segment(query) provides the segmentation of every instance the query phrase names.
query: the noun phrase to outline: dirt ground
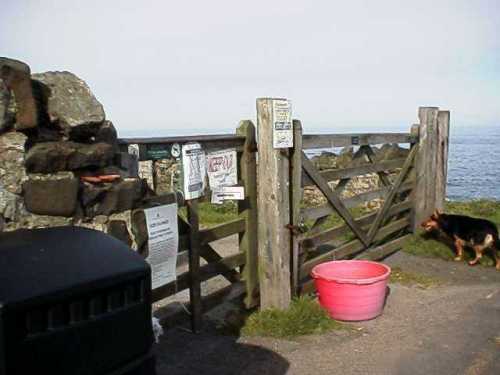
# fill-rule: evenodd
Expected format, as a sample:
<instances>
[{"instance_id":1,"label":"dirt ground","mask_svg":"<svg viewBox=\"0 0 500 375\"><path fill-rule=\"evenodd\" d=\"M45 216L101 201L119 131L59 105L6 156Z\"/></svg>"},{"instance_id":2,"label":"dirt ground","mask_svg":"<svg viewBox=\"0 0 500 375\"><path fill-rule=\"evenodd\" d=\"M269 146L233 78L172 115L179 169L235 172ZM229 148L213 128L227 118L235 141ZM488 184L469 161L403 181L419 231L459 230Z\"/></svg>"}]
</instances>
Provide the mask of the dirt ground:
<instances>
[{"instance_id":1,"label":"dirt ground","mask_svg":"<svg viewBox=\"0 0 500 375\"><path fill-rule=\"evenodd\" d=\"M465 264L417 257L400 252L384 260L388 265L399 266L402 270L426 275L439 279L439 284L426 289L416 286L406 286L391 283L389 294L383 315L371 321L352 324L353 330L336 331L322 335L314 335L291 340L286 340L255 337L236 337L217 334L213 322L206 318L204 333L193 335L183 325L169 330L162 336L160 344L156 346L158 375L187 374L315 374L375 374L437 374L442 375L471 374L500 374L500 272L488 267L470 267Z\"/></svg>"}]
</instances>

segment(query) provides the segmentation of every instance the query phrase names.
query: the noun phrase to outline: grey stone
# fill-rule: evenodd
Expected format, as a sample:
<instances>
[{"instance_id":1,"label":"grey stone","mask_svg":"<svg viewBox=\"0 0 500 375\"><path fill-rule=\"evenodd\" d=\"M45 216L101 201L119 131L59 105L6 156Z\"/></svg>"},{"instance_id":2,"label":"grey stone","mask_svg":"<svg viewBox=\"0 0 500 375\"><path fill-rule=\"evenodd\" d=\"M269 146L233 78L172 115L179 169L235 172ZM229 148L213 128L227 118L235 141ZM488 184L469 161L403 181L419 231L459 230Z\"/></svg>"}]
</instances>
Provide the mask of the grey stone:
<instances>
[{"instance_id":1,"label":"grey stone","mask_svg":"<svg viewBox=\"0 0 500 375\"><path fill-rule=\"evenodd\" d=\"M84 207L85 213L87 217L94 217L98 215L107 215L132 209L137 207L147 193L145 181L140 179L126 179L110 184L96 185L85 183L82 192L82 202Z\"/></svg>"},{"instance_id":2,"label":"grey stone","mask_svg":"<svg viewBox=\"0 0 500 375\"><path fill-rule=\"evenodd\" d=\"M22 184L27 178L24 166L24 159L25 151L24 147L27 137L19 132L10 131L0 135L0 189L1 187L10 192L16 194L21 194L22 190Z\"/></svg>"},{"instance_id":3,"label":"grey stone","mask_svg":"<svg viewBox=\"0 0 500 375\"><path fill-rule=\"evenodd\" d=\"M132 244L132 239L127 227L127 223L125 221L121 220L113 220L108 223L107 228L107 233L111 235L121 241L125 243L130 247Z\"/></svg>"},{"instance_id":4,"label":"grey stone","mask_svg":"<svg viewBox=\"0 0 500 375\"><path fill-rule=\"evenodd\" d=\"M72 216L76 209L79 184L78 179L58 176L52 176L42 179L30 179L23 184L23 189L26 208L29 212L40 215L57 216L68 217Z\"/></svg>"},{"instance_id":5,"label":"grey stone","mask_svg":"<svg viewBox=\"0 0 500 375\"><path fill-rule=\"evenodd\" d=\"M95 97L86 83L74 74L69 72L44 72L46 73L33 74L32 79L38 81L48 88L47 109L50 121L58 125L71 140L83 141L96 135L105 119L105 113L102 105Z\"/></svg>"},{"instance_id":6,"label":"grey stone","mask_svg":"<svg viewBox=\"0 0 500 375\"><path fill-rule=\"evenodd\" d=\"M111 145L104 143L86 144L71 142L46 142L37 144L30 149L26 155L25 165L28 172L41 173L50 173L60 171L70 170L71 171L91 167L104 167L111 164L114 156L113 149Z\"/></svg>"},{"instance_id":7,"label":"grey stone","mask_svg":"<svg viewBox=\"0 0 500 375\"><path fill-rule=\"evenodd\" d=\"M0 57L0 78L8 90L12 90L15 94L16 108L16 130L27 130L37 127L38 123L39 112L33 95L33 91L30 73L30 69L28 65L20 61L3 57Z\"/></svg>"},{"instance_id":8,"label":"grey stone","mask_svg":"<svg viewBox=\"0 0 500 375\"><path fill-rule=\"evenodd\" d=\"M117 131L111 121L104 121L102 125L99 128L94 138L95 142L100 142L107 143L113 146L113 148L117 153L118 149Z\"/></svg>"},{"instance_id":9,"label":"grey stone","mask_svg":"<svg viewBox=\"0 0 500 375\"><path fill-rule=\"evenodd\" d=\"M3 218L8 219L12 221L17 221L22 214L23 210L22 197L16 194L14 194L4 189L0 185L0 214Z\"/></svg>"},{"instance_id":10,"label":"grey stone","mask_svg":"<svg viewBox=\"0 0 500 375\"><path fill-rule=\"evenodd\" d=\"M11 93L4 84L0 78L0 134L10 129L13 125L13 120L9 114L9 108L11 97Z\"/></svg>"}]
</instances>

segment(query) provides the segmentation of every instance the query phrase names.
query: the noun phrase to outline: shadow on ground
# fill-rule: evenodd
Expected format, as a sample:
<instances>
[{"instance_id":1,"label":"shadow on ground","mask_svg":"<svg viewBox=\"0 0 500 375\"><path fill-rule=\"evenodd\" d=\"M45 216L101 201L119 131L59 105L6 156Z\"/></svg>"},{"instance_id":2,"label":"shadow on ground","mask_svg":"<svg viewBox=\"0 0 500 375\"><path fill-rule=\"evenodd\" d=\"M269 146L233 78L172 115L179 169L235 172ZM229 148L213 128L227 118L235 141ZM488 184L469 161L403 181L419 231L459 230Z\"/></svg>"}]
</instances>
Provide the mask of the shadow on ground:
<instances>
[{"instance_id":1,"label":"shadow on ground","mask_svg":"<svg viewBox=\"0 0 500 375\"><path fill-rule=\"evenodd\" d=\"M200 334L194 334L180 326L167 331L161 338L160 344L156 345L157 367L157 375L204 374L248 374L271 375L281 375L287 373L289 366L289 362L278 354L264 347L241 343L237 342L238 337L218 335L213 327L206 327Z\"/></svg>"}]
</instances>

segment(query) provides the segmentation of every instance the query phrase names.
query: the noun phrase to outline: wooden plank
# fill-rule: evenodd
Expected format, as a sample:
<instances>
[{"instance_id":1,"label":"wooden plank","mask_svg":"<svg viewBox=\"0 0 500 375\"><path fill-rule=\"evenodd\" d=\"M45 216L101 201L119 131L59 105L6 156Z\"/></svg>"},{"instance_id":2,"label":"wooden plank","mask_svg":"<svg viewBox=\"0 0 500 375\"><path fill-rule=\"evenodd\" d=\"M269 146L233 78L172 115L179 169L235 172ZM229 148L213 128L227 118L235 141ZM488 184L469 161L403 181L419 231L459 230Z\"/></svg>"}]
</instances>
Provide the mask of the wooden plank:
<instances>
[{"instance_id":1,"label":"wooden plank","mask_svg":"<svg viewBox=\"0 0 500 375\"><path fill-rule=\"evenodd\" d=\"M391 171L402 167L406 158L401 158L392 160L379 162L371 164L366 164L358 166L339 169L335 169L327 170L320 171L321 176L325 179L329 181L350 178L371 173L378 173L384 171ZM314 184L308 176L304 172L302 182L304 186L309 186Z\"/></svg>"},{"instance_id":2,"label":"wooden plank","mask_svg":"<svg viewBox=\"0 0 500 375\"><path fill-rule=\"evenodd\" d=\"M304 238L301 242L301 247L306 248L314 248L322 244L326 243L335 239L349 232L349 227L346 225L342 225L327 230L318 234ZM402 213L411 209L413 205L413 201L407 201L394 205L389 209L388 217ZM356 222L361 226L365 226L371 224L375 219L377 215L377 212L368 214L356 219Z\"/></svg>"},{"instance_id":3,"label":"wooden plank","mask_svg":"<svg viewBox=\"0 0 500 375\"><path fill-rule=\"evenodd\" d=\"M161 137L137 137L119 138L117 143L121 145L136 144L167 144L195 142L204 143L208 142L229 141L235 141L242 145L245 141L245 137L240 135L228 134L215 134L211 135L203 135L183 136Z\"/></svg>"},{"instance_id":4,"label":"wooden plank","mask_svg":"<svg viewBox=\"0 0 500 375\"><path fill-rule=\"evenodd\" d=\"M436 190L435 205L436 209L443 210L446 196L447 175L448 167L449 132L450 118L450 111L439 111L438 114L437 124L438 124L437 138L436 167Z\"/></svg>"},{"instance_id":5,"label":"wooden plank","mask_svg":"<svg viewBox=\"0 0 500 375\"><path fill-rule=\"evenodd\" d=\"M300 226L301 216L301 211L300 206L302 198L302 190L301 186L302 172L302 127L301 122L297 120L293 120L294 140L294 146L291 150L290 161L290 185L291 191L290 195L291 199L291 217L290 221L292 226L297 229ZM296 296L298 289L299 259L299 245L300 239L298 235L292 232L292 249L291 253L292 259L292 293Z\"/></svg>"},{"instance_id":6,"label":"wooden plank","mask_svg":"<svg viewBox=\"0 0 500 375\"><path fill-rule=\"evenodd\" d=\"M258 240L260 296L260 308L265 309L270 308L287 309L291 300L291 286L290 263L291 234L287 226L290 222L289 162L287 149L273 149L273 99L267 98L257 99L258 138L259 152L258 173L258 197L257 204L259 217L258 224Z\"/></svg>"},{"instance_id":7,"label":"wooden plank","mask_svg":"<svg viewBox=\"0 0 500 375\"><path fill-rule=\"evenodd\" d=\"M218 254L209 244L204 244L201 248L200 254L209 264L219 262L224 258ZM236 282L240 280L240 276L238 272L231 269L229 269L224 272L221 272L221 275L225 277L228 281L232 283Z\"/></svg>"},{"instance_id":8,"label":"wooden plank","mask_svg":"<svg viewBox=\"0 0 500 375\"><path fill-rule=\"evenodd\" d=\"M200 283L226 272L244 264L245 260L245 255L242 253L238 253L219 260L219 261L201 266L198 273ZM191 284L189 270L177 276L177 279L163 286L153 290L153 303L189 288Z\"/></svg>"},{"instance_id":9,"label":"wooden plank","mask_svg":"<svg viewBox=\"0 0 500 375\"><path fill-rule=\"evenodd\" d=\"M348 198L342 199L342 201L347 208L355 207L363 203L370 201L374 199L383 199L387 195L390 190L390 187L383 187L383 188L368 192L359 194L355 196ZM321 217L329 215L336 211L328 204L322 206L316 207L306 208L302 210L302 215L304 219L311 219L315 220ZM414 182L405 182L398 191L398 192L402 193L411 190L414 186Z\"/></svg>"},{"instance_id":10,"label":"wooden plank","mask_svg":"<svg viewBox=\"0 0 500 375\"><path fill-rule=\"evenodd\" d=\"M312 268L318 264L331 260L336 260L341 259L359 252L365 249L365 245L357 239L329 251L304 263L300 271L301 278L305 277L311 272ZM409 218L405 216L405 218L395 221L381 228L378 232L375 238L376 242L382 240L389 235L405 228L410 224Z\"/></svg>"},{"instance_id":11,"label":"wooden plank","mask_svg":"<svg viewBox=\"0 0 500 375\"><path fill-rule=\"evenodd\" d=\"M373 150L369 145L366 145L361 147L361 148L365 153L368 159L371 164L375 164L375 154ZM392 184L391 183L386 172L384 171L378 171L377 173L379 177L380 180L384 186L389 186Z\"/></svg>"},{"instance_id":12,"label":"wooden plank","mask_svg":"<svg viewBox=\"0 0 500 375\"><path fill-rule=\"evenodd\" d=\"M315 169L313 165L308 159L304 152L302 152L302 163L303 167L309 176L316 184L321 191L325 196L330 203L349 226L356 235L364 244L368 244L365 233L363 231L355 222L351 214L344 205L340 199L330 188L327 182L320 176L319 172Z\"/></svg>"},{"instance_id":13,"label":"wooden plank","mask_svg":"<svg viewBox=\"0 0 500 375\"><path fill-rule=\"evenodd\" d=\"M386 198L382 207L378 213L376 218L373 223L368 233L368 239L370 244L371 244L381 224L385 220L390 208L397 193L406 177L409 170L412 167L414 158L418 149L418 146L414 146L411 150L404 165L395 182L394 185Z\"/></svg>"},{"instance_id":14,"label":"wooden plank","mask_svg":"<svg viewBox=\"0 0 500 375\"><path fill-rule=\"evenodd\" d=\"M436 193L436 177L437 141L438 137L437 128L437 123L439 108L435 107L419 107L419 114L420 123L419 130L419 149L416 158L416 180L417 182L415 194L415 214L414 231L420 224L420 223L429 217L435 209Z\"/></svg>"},{"instance_id":15,"label":"wooden plank","mask_svg":"<svg viewBox=\"0 0 500 375\"><path fill-rule=\"evenodd\" d=\"M200 240L202 245L205 244L245 231L246 226L245 219L240 218L206 229L200 230Z\"/></svg>"},{"instance_id":16,"label":"wooden plank","mask_svg":"<svg viewBox=\"0 0 500 375\"><path fill-rule=\"evenodd\" d=\"M412 236L412 234L408 234L386 243L382 245L371 248L356 257L356 259L379 260L384 258L388 256L401 249L404 245Z\"/></svg>"},{"instance_id":17,"label":"wooden plank","mask_svg":"<svg viewBox=\"0 0 500 375\"><path fill-rule=\"evenodd\" d=\"M410 133L359 133L355 134L314 134L316 135L307 134L303 136L303 149L333 148L336 147L344 147L356 145L368 145L392 143L410 143L415 140L413 139Z\"/></svg>"},{"instance_id":18,"label":"wooden plank","mask_svg":"<svg viewBox=\"0 0 500 375\"><path fill-rule=\"evenodd\" d=\"M241 271L243 281L244 280L246 291L244 302L246 308L252 308L258 305L259 301L258 290L258 249L257 234L258 230L257 211L257 183L256 144L256 134L254 124L250 121L241 121L237 130L237 135L245 137L245 141L242 152L239 156L238 170L241 183L245 189L245 200L238 202L238 216L245 221L245 227L243 232L239 232L239 248L240 252L244 252L246 257L245 264Z\"/></svg>"},{"instance_id":19,"label":"wooden plank","mask_svg":"<svg viewBox=\"0 0 500 375\"><path fill-rule=\"evenodd\" d=\"M188 220L190 226L190 230L189 234L190 238L189 261L189 276L190 282L189 287L190 291L191 313L192 321L191 319L192 330L195 334L200 331L202 323L202 308L201 289L199 276L200 264L200 253L201 247L199 231L198 201L195 199L187 202Z\"/></svg>"}]
</instances>

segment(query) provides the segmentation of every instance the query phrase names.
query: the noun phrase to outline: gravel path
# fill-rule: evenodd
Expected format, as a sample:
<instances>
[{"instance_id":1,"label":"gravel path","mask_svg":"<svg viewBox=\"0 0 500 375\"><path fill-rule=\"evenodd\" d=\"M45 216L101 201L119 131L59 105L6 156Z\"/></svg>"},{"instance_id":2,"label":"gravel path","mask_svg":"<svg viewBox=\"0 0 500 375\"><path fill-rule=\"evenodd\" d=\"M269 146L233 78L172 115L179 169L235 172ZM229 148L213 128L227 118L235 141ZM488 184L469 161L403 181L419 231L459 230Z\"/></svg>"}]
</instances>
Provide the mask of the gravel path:
<instances>
[{"instance_id":1,"label":"gravel path","mask_svg":"<svg viewBox=\"0 0 500 375\"><path fill-rule=\"evenodd\" d=\"M322 335L309 336L294 340L280 340L265 338L241 338L218 335L209 321L203 334L194 335L179 327L168 331L162 338L161 344L157 346L159 375L176 374L343 374L427 374L452 375L461 374L500 374L500 273L491 268L479 267L472 268L460 263L416 257L400 252L385 260L387 264L400 267L404 270L439 278L439 285L427 289L397 284L390 284L390 293L383 315L372 321L353 324L355 330L333 332Z\"/></svg>"}]
</instances>

